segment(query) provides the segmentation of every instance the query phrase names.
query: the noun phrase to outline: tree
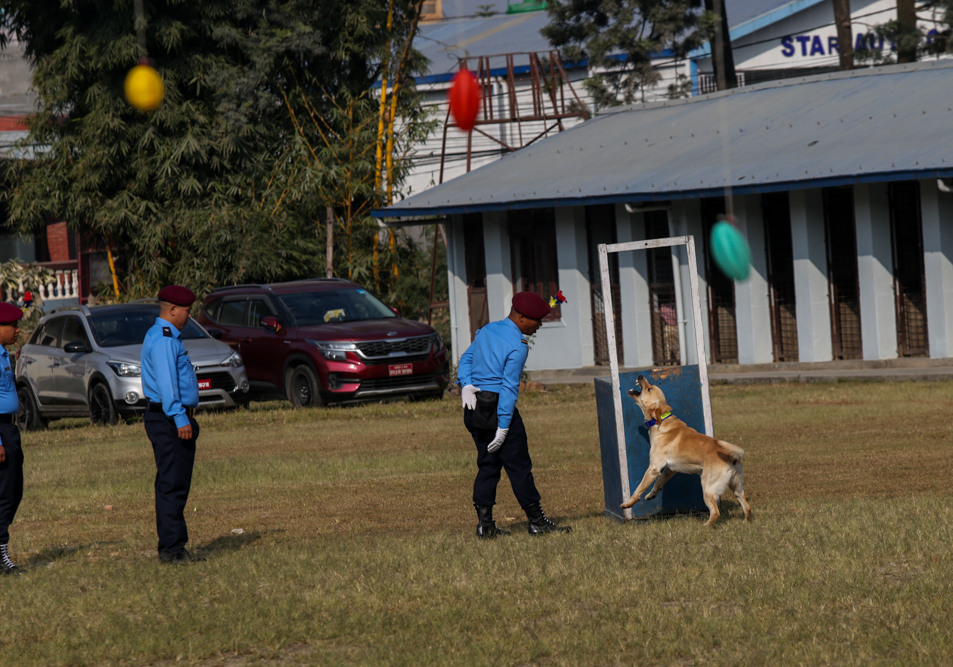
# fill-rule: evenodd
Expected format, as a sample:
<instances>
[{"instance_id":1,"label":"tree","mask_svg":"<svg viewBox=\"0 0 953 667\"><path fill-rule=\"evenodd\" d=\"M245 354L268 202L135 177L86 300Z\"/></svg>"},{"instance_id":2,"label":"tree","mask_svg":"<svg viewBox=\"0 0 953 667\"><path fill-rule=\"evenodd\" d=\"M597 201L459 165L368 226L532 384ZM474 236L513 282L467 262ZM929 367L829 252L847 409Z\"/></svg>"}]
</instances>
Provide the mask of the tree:
<instances>
[{"instance_id":1,"label":"tree","mask_svg":"<svg viewBox=\"0 0 953 667\"><path fill-rule=\"evenodd\" d=\"M914 62L925 56L934 56L953 51L953 45L950 41L951 25L953 25L953 0L930 0L923 3L917 8L914 0L897 0L897 19L872 26L864 43L864 48L857 48L854 53L857 60L863 62L889 64L893 62ZM918 26L918 17L933 21L939 25L941 29L926 30ZM895 49L896 58L892 55Z\"/></svg>"},{"instance_id":2,"label":"tree","mask_svg":"<svg viewBox=\"0 0 953 667\"><path fill-rule=\"evenodd\" d=\"M318 186L340 177L340 161L308 161L306 145L324 133L332 152L359 140L373 153L375 134L354 136L350 115L337 113L362 97L369 99L388 45L407 35L418 3L402 0L391 1L390 30L384 29L388 8L373 0L155 0L145 3L144 25L149 58L165 80L165 102L155 112L139 113L123 99L124 74L144 55L136 39L132 0L0 0L6 30L17 35L32 63L40 111L29 121L29 145L46 148L33 160L20 160L11 171L10 219L25 233L55 213L87 237L103 240L118 256L125 296L153 295L161 283L179 282L202 292L221 284L322 275L325 208L340 205ZM399 101L398 120L417 116L411 85ZM378 236L371 234L360 251L369 255L377 250ZM360 125L375 115L374 104L362 104ZM301 118L324 118L323 129L294 121ZM374 161L357 165L373 174ZM409 71L420 65L411 52Z\"/></svg>"},{"instance_id":3,"label":"tree","mask_svg":"<svg viewBox=\"0 0 953 667\"><path fill-rule=\"evenodd\" d=\"M737 76L735 71L728 19L725 0L705 0L705 9L715 17L714 33L710 42L713 66L718 90L724 90L737 87Z\"/></svg>"},{"instance_id":4,"label":"tree","mask_svg":"<svg viewBox=\"0 0 953 667\"><path fill-rule=\"evenodd\" d=\"M839 64L840 70L848 70L853 69L853 46L851 40L852 33L851 28L851 17L850 0L834 0L833 5L838 44Z\"/></svg>"},{"instance_id":5,"label":"tree","mask_svg":"<svg viewBox=\"0 0 953 667\"><path fill-rule=\"evenodd\" d=\"M547 8L552 22L541 31L554 47L559 48L564 61L577 62L587 60L590 71L595 73L584 82L598 108L631 102L644 97L645 90L657 85L661 77L652 60L667 49L671 49L676 59L683 58L692 50L701 46L713 33L714 17L708 12L700 11L702 0L553 0Z\"/></svg>"}]
</instances>

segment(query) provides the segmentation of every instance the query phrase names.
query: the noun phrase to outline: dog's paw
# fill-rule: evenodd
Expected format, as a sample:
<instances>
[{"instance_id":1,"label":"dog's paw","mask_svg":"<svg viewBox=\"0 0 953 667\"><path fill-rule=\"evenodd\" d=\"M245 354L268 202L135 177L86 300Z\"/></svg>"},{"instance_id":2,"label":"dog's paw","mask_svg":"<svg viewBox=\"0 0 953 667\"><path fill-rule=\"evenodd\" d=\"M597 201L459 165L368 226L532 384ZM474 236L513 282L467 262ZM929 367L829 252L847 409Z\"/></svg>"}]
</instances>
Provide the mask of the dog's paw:
<instances>
[{"instance_id":1,"label":"dog's paw","mask_svg":"<svg viewBox=\"0 0 953 667\"><path fill-rule=\"evenodd\" d=\"M645 500L650 500L654 499L657 495L658 491L655 491L651 492L645 496Z\"/></svg>"}]
</instances>

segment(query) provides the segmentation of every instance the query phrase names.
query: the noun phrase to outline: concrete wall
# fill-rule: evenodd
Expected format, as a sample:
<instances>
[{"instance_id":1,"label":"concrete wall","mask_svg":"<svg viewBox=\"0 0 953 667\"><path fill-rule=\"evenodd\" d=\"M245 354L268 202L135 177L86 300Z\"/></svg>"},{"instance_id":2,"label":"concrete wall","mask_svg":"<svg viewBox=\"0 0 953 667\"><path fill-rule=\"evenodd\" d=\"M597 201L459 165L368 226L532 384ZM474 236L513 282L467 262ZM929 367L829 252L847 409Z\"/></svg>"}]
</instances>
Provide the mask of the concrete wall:
<instances>
[{"instance_id":1,"label":"concrete wall","mask_svg":"<svg viewBox=\"0 0 953 667\"><path fill-rule=\"evenodd\" d=\"M646 250L618 253L620 293L622 316L622 335L626 366L637 368L653 366L651 318L647 255ZM617 241L621 243L645 239L644 213L629 213L623 204L615 206Z\"/></svg>"},{"instance_id":2,"label":"concrete wall","mask_svg":"<svg viewBox=\"0 0 953 667\"><path fill-rule=\"evenodd\" d=\"M594 364L590 289L588 277L588 260L584 207L562 207L556 209L556 229L558 284L568 302L561 307L562 318L557 321L546 321L531 341L531 347L526 370L584 367ZM509 237L506 222L506 212L488 212L483 215L487 278L487 293L490 321L501 320L509 314L513 295L513 281Z\"/></svg>"},{"instance_id":3,"label":"concrete wall","mask_svg":"<svg viewBox=\"0 0 953 667\"><path fill-rule=\"evenodd\" d=\"M953 193L940 192L934 179L920 181L921 207L926 287L927 321L929 341L929 350L931 358L942 358L953 357Z\"/></svg>"},{"instance_id":4,"label":"concrete wall","mask_svg":"<svg viewBox=\"0 0 953 667\"><path fill-rule=\"evenodd\" d=\"M804 362L831 361L833 356L830 310L828 287L826 249L822 192L817 189L805 190L790 191L790 205L798 333L799 361Z\"/></svg>"},{"instance_id":5,"label":"concrete wall","mask_svg":"<svg viewBox=\"0 0 953 667\"><path fill-rule=\"evenodd\" d=\"M736 322L739 363L744 364L773 362L773 350L768 287L764 227L760 194L734 197L734 213L740 230L748 240L751 253L751 267L748 281L735 282Z\"/></svg>"},{"instance_id":6,"label":"concrete wall","mask_svg":"<svg viewBox=\"0 0 953 667\"><path fill-rule=\"evenodd\" d=\"M861 332L864 360L895 359L898 355L896 308L892 270L892 247L888 190L883 184L858 184L853 187L860 301Z\"/></svg>"},{"instance_id":7,"label":"concrete wall","mask_svg":"<svg viewBox=\"0 0 953 667\"><path fill-rule=\"evenodd\" d=\"M577 368L594 365L594 354L585 210L582 206L556 208L556 232L559 287L567 298L560 321L545 323L534 339L527 366L529 370ZM897 333L893 287L889 209L885 187L857 185L854 191L864 359L887 359L897 357ZM790 191L791 221L800 362L831 361L833 353L822 190L811 189ZM930 355L935 358L953 357L953 195L939 191L934 178L920 182ZM751 246L752 263L750 280L735 285L739 362L745 364L772 362L773 354L765 250L764 221L760 195L735 197L735 215ZM619 277L622 299L622 337L627 367L644 367L653 365L647 258L644 252L619 253ZM488 300L491 321L507 316L514 293L506 212L484 213ZM469 323L466 293L462 217L453 215L448 226L449 260L455 351L457 358L469 343ZM703 338L706 355L710 355L705 268L700 204L698 200L674 200L670 212L670 236L692 235L695 239ZM682 363L697 364L691 288L685 248L673 251L680 311ZM619 243L645 239L644 214L628 213L622 204L616 206L616 230Z\"/></svg>"},{"instance_id":8,"label":"concrete wall","mask_svg":"<svg viewBox=\"0 0 953 667\"><path fill-rule=\"evenodd\" d=\"M698 364L696 334L703 337L706 358L710 359L711 353L708 325L707 279L705 270L703 229L700 202L694 199L673 200L670 218L671 236L692 235L694 239L699 283L698 287L703 331L695 333L690 278L686 248L682 246L675 251L678 261L676 279L680 284L679 294L682 317L686 320L684 328L684 335L679 337L684 340L682 364Z\"/></svg>"},{"instance_id":9,"label":"concrete wall","mask_svg":"<svg viewBox=\"0 0 953 667\"><path fill-rule=\"evenodd\" d=\"M449 297L451 324L451 339L454 365L470 344L470 330L464 239L462 215L451 215L446 228L448 251L448 275Z\"/></svg>"}]
</instances>

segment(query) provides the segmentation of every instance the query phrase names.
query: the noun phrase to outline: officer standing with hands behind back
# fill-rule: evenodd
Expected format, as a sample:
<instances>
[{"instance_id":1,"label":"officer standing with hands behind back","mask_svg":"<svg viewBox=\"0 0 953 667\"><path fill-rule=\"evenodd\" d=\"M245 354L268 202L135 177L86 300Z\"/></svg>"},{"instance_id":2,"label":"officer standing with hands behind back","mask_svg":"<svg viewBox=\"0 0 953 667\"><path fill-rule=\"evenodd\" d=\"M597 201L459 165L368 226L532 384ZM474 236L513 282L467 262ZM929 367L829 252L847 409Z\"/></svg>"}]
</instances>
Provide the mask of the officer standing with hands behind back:
<instances>
[{"instance_id":1,"label":"officer standing with hands behind back","mask_svg":"<svg viewBox=\"0 0 953 667\"><path fill-rule=\"evenodd\" d=\"M185 548L188 536L184 513L190 489L199 427L194 418L195 409L198 404L198 382L192 365L181 339L181 333L191 316L190 309L196 297L188 288L168 285L159 292L160 315L147 333L143 342L141 362L143 390L149 403L144 419L145 429L153 448L157 469L155 483L156 521L160 562L183 564L203 559L192 555Z\"/></svg>"},{"instance_id":2,"label":"officer standing with hands behind back","mask_svg":"<svg viewBox=\"0 0 953 667\"><path fill-rule=\"evenodd\" d=\"M19 575L21 571L10 558L8 549L9 537L8 529L14 518L22 499L24 484L23 465L24 459L17 422L19 407L14 371L6 346L16 343L20 331L19 322L23 315L22 309L8 303L0 303L0 575Z\"/></svg>"},{"instance_id":3,"label":"officer standing with hands behind back","mask_svg":"<svg viewBox=\"0 0 953 667\"><path fill-rule=\"evenodd\" d=\"M516 406L521 376L528 354L528 344L524 336L535 334L552 308L539 294L522 291L513 297L511 311L507 318L487 325L478 330L471 345L461 357L458 366L458 382L463 388L464 424L472 436L477 448L478 473L474 483L473 500L478 517L477 536L482 539L508 534L496 526L492 512L502 468L506 469L514 494L529 520L529 533L533 535L554 532L567 532L571 528L556 526L542 511L539 492L535 486L525 427Z\"/></svg>"}]
</instances>

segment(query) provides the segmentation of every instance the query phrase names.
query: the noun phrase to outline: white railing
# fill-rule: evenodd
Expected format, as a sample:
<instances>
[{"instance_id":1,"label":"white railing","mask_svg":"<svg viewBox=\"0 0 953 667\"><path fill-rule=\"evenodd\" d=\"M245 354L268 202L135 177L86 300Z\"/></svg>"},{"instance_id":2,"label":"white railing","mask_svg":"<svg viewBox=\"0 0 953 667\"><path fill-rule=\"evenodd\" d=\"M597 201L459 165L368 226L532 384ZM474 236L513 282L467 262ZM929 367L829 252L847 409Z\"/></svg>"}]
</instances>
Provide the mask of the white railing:
<instances>
[{"instance_id":1,"label":"white railing","mask_svg":"<svg viewBox=\"0 0 953 667\"><path fill-rule=\"evenodd\" d=\"M78 269L56 269L50 271L52 275L47 283L33 288L34 297L46 302L78 298L79 292ZM5 299L15 303L22 303L26 287L21 279L15 289L6 290Z\"/></svg>"},{"instance_id":2,"label":"white railing","mask_svg":"<svg viewBox=\"0 0 953 667\"><path fill-rule=\"evenodd\" d=\"M74 269L59 269L53 271L54 277L53 281L38 288L39 296L43 301L59 300L76 298L79 294L78 270Z\"/></svg>"}]
</instances>

